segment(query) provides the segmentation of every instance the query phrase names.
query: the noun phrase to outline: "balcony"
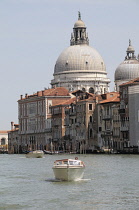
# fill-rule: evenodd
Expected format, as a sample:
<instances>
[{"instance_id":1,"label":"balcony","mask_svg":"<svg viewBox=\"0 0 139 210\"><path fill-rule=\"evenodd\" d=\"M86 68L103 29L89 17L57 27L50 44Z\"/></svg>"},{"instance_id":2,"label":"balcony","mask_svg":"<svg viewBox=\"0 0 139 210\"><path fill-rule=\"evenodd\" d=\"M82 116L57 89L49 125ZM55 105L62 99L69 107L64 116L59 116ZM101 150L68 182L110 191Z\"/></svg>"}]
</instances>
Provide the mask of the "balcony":
<instances>
[{"instance_id":1,"label":"balcony","mask_svg":"<svg viewBox=\"0 0 139 210\"><path fill-rule=\"evenodd\" d=\"M119 109L119 114L125 114L125 109Z\"/></svg>"},{"instance_id":2,"label":"balcony","mask_svg":"<svg viewBox=\"0 0 139 210\"><path fill-rule=\"evenodd\" d=\"M121 126L120 129L121 132L129 131L129 127L127 126Z\"/></svg>"},{"instance_id":3,"label":"balcony","mask_svg":"<svg viewBox=\"0 0 139 210\"><path fill-rule=\"evenodd\" d=\"M107 115L103 115L102 118L104 120L109 120L113 117L109 114Z\"/></svg>"},{"instance_id":4,"label":"balcony","mask_svg":"<svg viewBox=\"0 0 139 210\"><path fill-rule=\"evenodd\" d=\"M110 130L104 130L106 131L102 131L101 134L103 136L111 136L112 135L112 131Z\"/></svg>"},{"instance_id":5,"label":"balcony","mask_svg":"<svg viewBox=\"0 0 139 210\"><path fill-rule=\"evenodd\" d=\"M58 142L59 139L58 138L54 138L53 141L54 142Z\"/></svg>"},{"instance_id":6,"label":"balcony","mask_svg":"<svg viewBox=\"0 0 139 210\"><path fill-rule=\"evenodd\" d=\"M76 112L70 112L69 115L71 116L75 116L76 114Z\"/></svg>"},{"instance_id":7,"label":"balcony","mask_svg":"<svg viewBox=\"0 0 139 210\"><path fill-rule=\"evenodd\" d=\"M52 128L47 128L46 127L45 132L48 133L52 132Z\"/></svg>"}]
</instances>

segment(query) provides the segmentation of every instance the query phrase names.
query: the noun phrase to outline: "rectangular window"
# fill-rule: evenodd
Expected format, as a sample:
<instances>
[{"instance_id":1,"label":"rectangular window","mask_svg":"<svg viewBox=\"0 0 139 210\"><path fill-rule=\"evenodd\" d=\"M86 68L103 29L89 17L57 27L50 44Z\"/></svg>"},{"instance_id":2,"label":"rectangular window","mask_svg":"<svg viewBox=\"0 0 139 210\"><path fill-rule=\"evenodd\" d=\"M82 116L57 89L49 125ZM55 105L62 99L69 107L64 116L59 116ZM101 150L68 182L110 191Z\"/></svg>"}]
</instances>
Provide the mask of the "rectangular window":
<instances>
[{"instance_id":1,"label":"rectangular window","mask_svg":"<svg viewBox=\"0 0 139 210\"><path fill-rule=\"evenodd\" d=\"M89 104L89 110L92 110L92 104Z\"/></svg>"}]
</instances>

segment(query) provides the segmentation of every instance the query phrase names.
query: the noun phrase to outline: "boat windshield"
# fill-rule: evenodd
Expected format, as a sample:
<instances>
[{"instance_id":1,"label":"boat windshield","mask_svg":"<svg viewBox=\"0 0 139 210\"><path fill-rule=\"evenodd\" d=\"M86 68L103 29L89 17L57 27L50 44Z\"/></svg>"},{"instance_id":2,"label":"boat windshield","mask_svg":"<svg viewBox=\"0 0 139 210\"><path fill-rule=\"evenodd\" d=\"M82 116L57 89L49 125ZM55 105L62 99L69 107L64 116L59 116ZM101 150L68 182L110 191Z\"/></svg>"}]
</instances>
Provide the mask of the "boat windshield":
<instances>
[{"instance_id":1,"label":"boat windshield","mask_svg":"<svg viewBox=\"0 0 139 210\"><path fill-rule=\"evenodd\" d=\"M69 165L80 165L80 161L69 161Z\"/></svg>"},{"instance_id":2,"label":"boat windshield","mask_svg":"<svg viewBox=\"0 0 139 210\"><path fill-rule=\"evenodd\" d=\"M61 164L68 165L75 165L73 166L77 165L81 165L81 162L78 160L63 160L65 161L61 160L59 160L54 163L57 165L63 165Z\"/></svg>"}]
</instances>

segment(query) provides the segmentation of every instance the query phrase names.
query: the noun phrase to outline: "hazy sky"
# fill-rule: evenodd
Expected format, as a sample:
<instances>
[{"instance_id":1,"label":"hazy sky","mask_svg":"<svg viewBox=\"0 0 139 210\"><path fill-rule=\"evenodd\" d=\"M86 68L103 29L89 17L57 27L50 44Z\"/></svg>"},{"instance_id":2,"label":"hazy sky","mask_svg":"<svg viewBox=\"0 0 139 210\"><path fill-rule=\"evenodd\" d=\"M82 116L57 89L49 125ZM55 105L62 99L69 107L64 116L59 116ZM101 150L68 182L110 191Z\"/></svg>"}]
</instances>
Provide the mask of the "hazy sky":
<instances>
[{"instance_id":1,"label":"hazy sky","mask_svg":"<svg viewBox=\"0 0 139 210\"><path fill-rule=\"evenodd\" d=\"M21 95L25 95L25 93L32 94L37 91L42 90L46 87L50 87L50 82L53 78L54 66L59 54L70 45L70 39L74 24L78 18L78 11L81 11L81 17L87 28L90 44L93 47L98 51L103 58L106 65L108 76L111 80L110 90L113 91L114 85L114 72L118 65L124 60L129 40L130 38L135 51L136 56L139 52L139 0L0 0L0 71L1 75L0 80L1 99L0 108L0 130L9 130L11 120L18 124L18 104L17 102Z\"/></svg>"}]
</instances>

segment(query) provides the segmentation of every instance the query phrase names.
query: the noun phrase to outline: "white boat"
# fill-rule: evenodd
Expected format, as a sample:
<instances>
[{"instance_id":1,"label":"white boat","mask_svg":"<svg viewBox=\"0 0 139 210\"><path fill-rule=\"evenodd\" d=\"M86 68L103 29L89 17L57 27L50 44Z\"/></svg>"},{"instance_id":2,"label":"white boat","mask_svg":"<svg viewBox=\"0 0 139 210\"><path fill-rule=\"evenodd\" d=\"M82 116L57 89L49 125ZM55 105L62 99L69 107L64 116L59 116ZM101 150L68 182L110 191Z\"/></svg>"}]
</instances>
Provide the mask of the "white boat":
<instances>
[{"instance_id":1,"label":"white boat","mask_svg":"<svg viewBox=\"0 0 139 210\"><path fill-rule=\"evenodd\" d=\"M44 154L45 153L41 150L37 150L33 151L29 151L26 155L27 158L43 158Z\"/></svg>"},{"instance_id":2,"label":"white boat","mask_svg":"<svg viewBox=\"0 0 139 210\"><path fill-rule=\"evenodd\" d=\"M52 168L56 179L64 181L74 181L79 180L83 178L85 166L83 161L79 160L77 159L79 158L74 158L76 159L67 159L57 160L55 161L53 166Z\"/></svg>"}]
</instances>

